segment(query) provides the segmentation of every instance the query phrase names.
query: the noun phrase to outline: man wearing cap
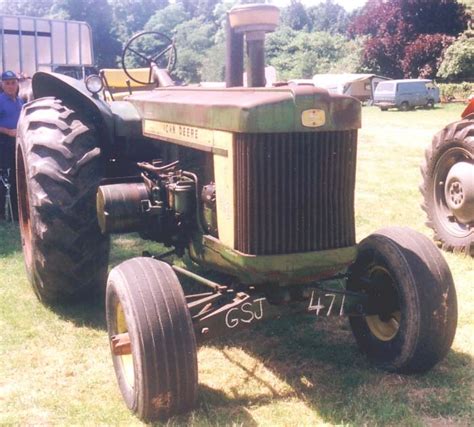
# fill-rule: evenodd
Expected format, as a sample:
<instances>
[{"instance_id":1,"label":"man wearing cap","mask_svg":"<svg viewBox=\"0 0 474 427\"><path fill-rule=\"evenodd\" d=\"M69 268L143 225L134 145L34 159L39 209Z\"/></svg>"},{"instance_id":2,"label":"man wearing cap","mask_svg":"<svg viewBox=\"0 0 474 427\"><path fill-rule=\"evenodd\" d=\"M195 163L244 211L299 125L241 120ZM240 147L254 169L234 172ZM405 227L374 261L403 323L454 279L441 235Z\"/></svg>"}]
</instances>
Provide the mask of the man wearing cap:
<instances>
[{"instance_id":1,"label":"man wearing cap","mask_svg":"<svg viewBox=\"0 0 474 427\"><path fill-rule=\"evenodd\" d=\"M4 173L9 170L9 180L11 184L11 199L13 207L13 213L16 218L17 215L16 187L15 160L15 147L16 129L22 106L23 103L18 96L19 83L17 75L11 71L4 71L1 76L3 92L0 95L0 169ZM3 218L5 203L5 188L0 185L0 218Z\"/></svg>"}]
</instances>

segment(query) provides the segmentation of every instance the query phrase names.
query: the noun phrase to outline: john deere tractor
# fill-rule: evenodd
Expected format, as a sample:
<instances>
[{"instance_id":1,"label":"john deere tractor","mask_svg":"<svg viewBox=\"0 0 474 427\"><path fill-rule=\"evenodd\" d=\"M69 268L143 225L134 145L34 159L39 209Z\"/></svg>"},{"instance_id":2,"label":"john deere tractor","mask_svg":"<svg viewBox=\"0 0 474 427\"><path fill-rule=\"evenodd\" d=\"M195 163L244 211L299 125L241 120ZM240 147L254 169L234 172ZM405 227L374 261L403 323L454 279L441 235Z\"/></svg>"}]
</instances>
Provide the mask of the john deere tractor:
<instances>
[{"instance_id":1,"label":"john deere tractor","mask_svg":"<svg viewBox=\"0 0 474 427\"><path fill-rule=\"evenodd\" d=\"M428 371L447 354L453 341L457 319L456 295L450 270L433 242L408 228L384 228L356 243L354 213L357 137L361 121L360 101L310 86L265 87L264 56L264 34L275 29L280 13L275 6L258 4L234 7L228 14L226 76L225 88L176 86L169 74L177 55L172 41L159 33L146 33L132 39L123 54L124 71L132 81L141 79L126 67L129 53L146 62L149 71L142 83L155 88L134 92L120 101L103 102L99 96L103 79L89 78L88 87L59 74L37 73L33 78L34 100L25 106L19 123L17 151L21 232L27 273L38 298L46 304L73 302L106 289L106 313L111 351L118 383L127 406L145 421L190 410L196 401L198 378L197 345L220 335L226 335L277 315L283 304L319 316L348 316L358 347L378 366L389 371L408 373ZM107 276L110 234L132 232L170 248L162 254L146 253L115 266ZM155 52L141 50L140 40L152 37L156 43ZM247 87L243 85L244 50L247 56ZM172 263L183 256L185 262Z\"/></svg>"}]
</instances>

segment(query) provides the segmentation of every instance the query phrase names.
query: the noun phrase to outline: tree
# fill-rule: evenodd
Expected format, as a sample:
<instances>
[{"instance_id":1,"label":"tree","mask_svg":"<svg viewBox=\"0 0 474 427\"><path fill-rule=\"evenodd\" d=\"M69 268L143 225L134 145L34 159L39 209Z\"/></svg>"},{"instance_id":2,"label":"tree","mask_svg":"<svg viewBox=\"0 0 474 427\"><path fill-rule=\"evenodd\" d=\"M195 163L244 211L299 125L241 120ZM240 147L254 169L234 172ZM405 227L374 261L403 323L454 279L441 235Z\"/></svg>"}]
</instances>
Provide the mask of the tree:
<instances>
[{"instance_id":1,"label":"tree","mask_svg":"<svg viewBox=\"0 0 474 427\"><path fill-rule=\"evenodd\" d=\"M267 56L269 64L276 68L279 79L310 78L316 73L345 72L359 72L362 44L360 40L348 40L340 34L333 35L326 32L314 32L296 31L287 26L283 26L267 37Z\"/></svg>"},{"instance_id":2,"label":"tree","mask_svg":"<svg viewBox=\"0 0 474 427\"><path fill-rule=\"evenodd\" d=\"M52 6L53 6L54 0L38 0L34 1L28 0L18 0L14 1L8 0L0 0L0 13L5 14L19 15L32 16L40 17L48 15Z\"/></svg>"},{"instance_id":3,"label":"tree","mask_svg":"<svg viewBox=\"0 0 474 427\"><path fill-rule=\"evenodd\" d=\"M310 23L305 7L299 1L295 0L291 0L290 5L281 11L281 20L282 24L286 25L293 29L298 31L309 27Z\"/></svg>"},{"instance_id":4,"label":"tree","mask_svg":"<svg viewBox=\"0 0 474 427\"><path fill-rule=\"evenodd\" d=\"M178 25L191 19L190 15L181 4L176 3L169 5L163 9L159 10L150 18L144 28L148 31L157 31L165 34L171 37L175 34L175 30Z\"/></svg>"},{"instance_id":5,"label":"tree","mask_svg":"<svg viewBox=\"0 0 474 427\"><path fill-rule=\"evenodd\" d=\"M113 23L115 32L119 38L124 43L134 34L143 30L150 17L150 13L154 14L157 11L162 9L168 6L168 0L115 0L111 3L113 14Z\"/></svg>"},{"instance_id":6,"label":"tree","mask_svg":"<svg viewBox=\"0 0 474 427\"><path fill-rule=\"evenodd\" d=\"M217 82L225 80L225 42L219 42L206 51L205 56L202 61L201 74L202 81L211 81Z\"/></svg>"},{"instance_id":7,"label":"tree","mask_svg":"<svg viewBox=\"0 0 474 427\"><path fill-rule=\"evenodd\" d=\"M473 79L474 73L474 30L468 30L455 42L451 46L446 49L443 59L438 71L438 77L448 80L455 80L460 81L466 79Z\"/></svg>"},{"instance_id":8,"label":"tree","mask_svg":"<svg viewBox=\"0 0 474 427\"><path fill-rule=\"evenodd\" d=\"M392 39L389 36L377 38L373 37L368 37L365 42L364 47L362 64L370 72L377 74L389 76L395 78L399 78L404 77L400 67L400 58L403 54L403 45L400 43L393 43Z\"/></svg>"},{"instance_id":9,"label":"tree","mask_svg":"<svg viewBox=\"0 0 474 427\"><path fill-rule=\"evenodd\" d=\"M213 13L214 9L219 2L220 4L220 0L176 0L176 4L180 4L190 15L192 17L200 17L207 21L212 21L213 17Z\"/></svg>"},{"instance_id":10,"label":"tree","mask_svg":"<svg viewBox=\"0 0 474 427\"><path fill-rule=\"evenodd\" d=\"M107 0L56 0L51 12L54 18L77 20L87 22L91 27L92 32L93 44L95 51L95 59L98 67L112 67L116 65L117 55L120 53L121 47L112 31L112 10Z\"/></svg>"},{"instance_id":11,"label":"tree","mask_svg":"<svg viewBox=\"0 0 474 427\"><path fill-rule=\"evenodd\" d=\"M441 62L442 55L447 46L453 43L455 37L439 34L422 34L415 40L406 47L404 58L402 62L402 67L405 77L414 78L435 78L436 74Z\"/></svg>"},{"instance_id":12,"label":"tree","mask_svg":"<svg viewBox=\"0 0 474 427\"><path fill-rule=\"evenodd\" d=\"M457 36L466 29L468 17L465 12L466 10L465 6L456 0L398 0L401 14L402 16L407 18L412 29L418 34L445 34L451 36Z\"/></svg>"},{"instance_id":13,"label":"tree","mask_svg":"<svg viewBox=\"0 0 474 427\"><path fill-rule=\"evenodd\" d=\"M308 9L307 13L312 31L324 31L333 34L338 33L345 34L349 23L349 15L343 7L335 3L334 0L326 0L326 1Z\"/></svg>"},{"instance_id":14,"label":"tree","mask_svg":"<svg viewBox=\"0 0 474 427\"><path fill-rule=\"evenodd\" d=\"M414 77L417 69L422 76L428 74L432 76L436 74L440 56L449 43L454 39L448 36L456 36L466 28L467 22L467 16L464 6L455 0L392 0L388 2L381 0L370 0L355 17L349 29L350 35L368 35L365 45L364 65L373 71L393 77ZM425 48L422 42L429 43L430 48Z\"/></svg>"},{"instance_id":15,"label":"tree","mask_svg":"<svg viewBox=\"0 0 474 427\"><path fill-rule=\"evenodd\" d=\"M182 23L176 26L175 31L175 39L178 52L178 62L174 75L180 80L187 83L194 82L200 82L202 79L203 65L206 59L206 53L214 44L214 37L216 29L215 25L211 23L205 22L204 17L198 17Z\"/></svg>"}]
</instances>

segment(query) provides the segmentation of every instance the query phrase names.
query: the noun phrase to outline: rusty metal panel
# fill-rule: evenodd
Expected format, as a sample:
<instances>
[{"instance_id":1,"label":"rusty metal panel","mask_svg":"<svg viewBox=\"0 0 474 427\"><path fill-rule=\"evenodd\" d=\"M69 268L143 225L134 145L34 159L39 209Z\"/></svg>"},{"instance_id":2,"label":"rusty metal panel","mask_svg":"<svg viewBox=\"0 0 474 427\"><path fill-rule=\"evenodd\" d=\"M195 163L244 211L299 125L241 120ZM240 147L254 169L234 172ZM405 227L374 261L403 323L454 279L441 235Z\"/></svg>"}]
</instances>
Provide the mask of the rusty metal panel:
<instances>
[{"instance_id":1,"label":"rusty metal panel","mask_svg":"<svg viewBox=\"0 0 474 427\"><path fill-rule=\"evenodd\" d=\"M236 188L235 223L236 249L246 254L267 255L324 250L355 245L354 201L357 130L329 132L264 134L237 134L235 142L235 167Z\"/></svg>"},{"instance_id":2,"label":"rusty metal panel","mask_svg":"<svg viewBox=\"0 0 474 427\"><path fill-rule=\"evenodd\" d=\"M315 125L307 123L308 110L319 113L325 119L316 124L321 131L335 131L361 128L361 106L359 101L354 98L330 94L324 89L300 86L288 87L273 88L226 88L228 89L188 87L160 88L152 91L138 92L125 98L134 105L145 122L150 120L184 126L243 133L261 133L313 132Z\"/></svg>"}]
</instances>

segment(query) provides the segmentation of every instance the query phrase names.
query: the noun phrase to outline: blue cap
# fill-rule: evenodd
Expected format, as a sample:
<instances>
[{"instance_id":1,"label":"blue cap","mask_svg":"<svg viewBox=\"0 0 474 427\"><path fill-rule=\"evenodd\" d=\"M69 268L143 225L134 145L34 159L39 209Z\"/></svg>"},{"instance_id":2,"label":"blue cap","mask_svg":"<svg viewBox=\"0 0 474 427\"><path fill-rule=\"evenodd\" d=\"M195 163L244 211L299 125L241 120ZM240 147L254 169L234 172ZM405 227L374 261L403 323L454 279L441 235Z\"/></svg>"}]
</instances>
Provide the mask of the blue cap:
<instances>
[{"instance_id":1,"label":"blue cap","mask_svg":"<svg viewBox=\"0 0 474 427\"><path fill-rule=\"evenodd\" d=\"M2 73L1 78L2 81L6 80L10 80L14 79L18 80L18 78L17 74L12 71L9 70Z\"/></svg>"}]
</instances>

